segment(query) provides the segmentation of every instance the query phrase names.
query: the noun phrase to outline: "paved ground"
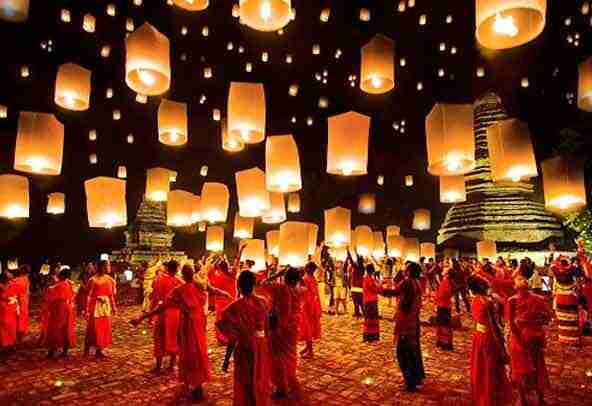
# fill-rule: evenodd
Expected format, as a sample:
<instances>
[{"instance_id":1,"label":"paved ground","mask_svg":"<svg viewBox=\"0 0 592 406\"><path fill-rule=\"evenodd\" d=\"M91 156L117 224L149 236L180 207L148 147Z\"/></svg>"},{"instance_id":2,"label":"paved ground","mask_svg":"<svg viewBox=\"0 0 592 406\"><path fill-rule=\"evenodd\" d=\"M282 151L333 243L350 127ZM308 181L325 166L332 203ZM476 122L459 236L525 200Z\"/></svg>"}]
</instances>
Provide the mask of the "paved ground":
<instances>
[{"instance_id":1,"label":"paved ground","mask_svg":"<svg viewBox=\"0 0 592 406\"><path fill-rule=\"evenodd\" d=\"M422 343L428 378L420 394L407 394L401 391L402 378L393 357L391 309L384 304L382 312L385 318L381 323L382 337L380 343L370 345L361 343L361 321L348 316L323 316L323 339L316 346L316 358L301 362L299 375L303 388L300 398L277 403L283 405L470 405L469 367L470 331L467 327L455 333L455 352L447 353L434 349L435 336L433 328L424 325L422 332ZM152 365L151 332L147 326L135 329L126 323L128 319L140 310L137 306L120 307L121 313L114 322L115 345L108 350L109 359L97 361L93 358L82 358L80 348L73 349L70 360L45 360L45 351L35 348L34 342L38 326L34 320L32 331L19 351L0 363L0 405L25 404L125 405L146 404L186 404L174 373L156 376L148 372ZM582 349L566 349L556 344L556 332L551 329L547 360L553 388L547 397L547 405L592 405L592 339L587 338ZM213 368L213 380L206 386L207 399L201 404L214 405L232 405L232 375L219 372L224 349L214 343L210 316L209 329L210 361ZM78 326L78 337L81 342L84 324L80 322ZM429 318L431 310L429 305L421 319ZM471 321L465 319L462 324L469 326Z\"/></svg>"}]
</instances>

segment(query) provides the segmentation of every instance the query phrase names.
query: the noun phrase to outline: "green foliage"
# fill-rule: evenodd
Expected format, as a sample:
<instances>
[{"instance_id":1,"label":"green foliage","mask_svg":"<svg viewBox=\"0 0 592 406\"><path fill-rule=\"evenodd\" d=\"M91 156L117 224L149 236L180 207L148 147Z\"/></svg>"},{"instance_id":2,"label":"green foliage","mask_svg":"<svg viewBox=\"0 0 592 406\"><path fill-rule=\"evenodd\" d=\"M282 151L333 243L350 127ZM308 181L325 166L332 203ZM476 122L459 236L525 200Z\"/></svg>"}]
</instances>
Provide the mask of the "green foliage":
<instances>
[{"instance_id":1,"label":"green foliage","mask_svg":"<svg viewBox=\"0 0 592 406\"><path fill-rule=\"evenodd\" d=\"M588 207L581 212L573 214L567 215L564 220L564 225L568 227L578 233L578 239L583 239L585 247L588 252L592 251L592 209Z\"/></svg>"}]
</instances>

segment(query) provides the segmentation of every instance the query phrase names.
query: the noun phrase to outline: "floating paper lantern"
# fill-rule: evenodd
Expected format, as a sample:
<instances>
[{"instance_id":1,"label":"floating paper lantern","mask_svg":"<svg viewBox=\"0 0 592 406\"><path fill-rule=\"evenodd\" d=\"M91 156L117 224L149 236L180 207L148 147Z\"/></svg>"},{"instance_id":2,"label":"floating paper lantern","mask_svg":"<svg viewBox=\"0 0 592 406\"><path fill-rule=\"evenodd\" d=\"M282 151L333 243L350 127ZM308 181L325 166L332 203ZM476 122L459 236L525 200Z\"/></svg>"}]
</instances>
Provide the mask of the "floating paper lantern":
<instances>
[{"instance_id":1,"label":"floating paper lantern","mask_svg":"<svg viewBox=\"0 0 592 406\"><path fill-rule=\"evenodd\" d=\"M410 187L412 187L414 183L414 180L412 175L409 175L405 176L405 186Z\"/></svg>"},{"instance_id":2,"label":"floating paper lantern","mask_svg":"<svg viewBox=\"0 0 592 406\"><path fill-rule=\"evenodd\" d=\"M319 226L313 223L307 223L309 228L308 249L308 254L312 256L313 255L315 254L317 248L318 232Z\"/></svg>"},{"instance_id":3,"label":"floating paper lantern","mask_svg":"<svg viewBox=\"0 0 592 406\"><path fill-rule=\"evenodd\" d=\"M359 196L358 211L360 213L367 214L371 214L375 213L376 209L376 199L374 194L369 193L367 194L363 194Z\"/></svg>"},{"instance_id":4,"label":"floating paper lantern","mask_svg":"<svg viewBox=\"0 0 592 406\"><path fill-rule=\"evenodd\" d=\"M106 58L107 58L110 56L111 48L109 45L105 45L101 47L100 53L101 57Z\"/></svg>"},{"instance_id":5,"label":"floating paper lantern","mask_svg":"<svg viewBox=\"0 0 592 406\"><path fill-rule=\"evenodd\" d=\"M249 239L245 241L245 247L242 253L241 259L245 261L250 260L254 262L254 264L251 270L256 272L261 271L266 269L265 254L265 241L261 239Z\"/></svg>"},{"instance_id":6,"label":"floating paper lantern","mask_svg":"<svg viewBox=\"0 0 592 406\"><path fill-rule=\"evenodd\" d=\"M279 256L279 245L280 231L278 230L271 230L273 231L269 231L266 233L266 237L267 247L268 251L272 256L277 257Z\"/></svg>"},{"instance_id":7,"label":"floating paper lantern","mask_svg":"<svg viewBox=\"0 0 592 406\"><path fill-rule=\"evenodd\" d=\"M201 212L201 197L198 195L192 194L191 214L191 218L192 224L195 224L200 222L202 217Z\"/></svg>"},{"instance_id":8,"label":"floating paper lantern","mask_svg":"<svg viewBox=\"0 0 592 406\"><path fill-rule=\"evenodd\" d=\"M398 258L402 258L405 245L406 237L399 235L387 235L387 249L389 257Z\"/></svg>"},{"instance_id":9,"label":"floating paper lantern","mask_svg":"<svg viewBox=\"0 0 592 406\"><path fill-rule=\"evenodd\" d=\"M173 0L173 3L179 7L186 10L191 11L200 11L204 10L208 7L209 3L209 0Z\"/></svg>"},{"instance_id":10,"label":"floating paper lantern","mask_svg":"<svg viewBox=\"0 0 592 406\"><path fill-rule=\"evenodd\" d=\"M545 207L551 211L560 212L578 210L586 206L587 202L586 195L584 173L584 164L582 160L572 156L559 156L545 160L541 164L543 179L543 183L545 202Z\"/></svg>"},{"instance_id":11,"label":"floating paper lantern","mask_svg":"<svg viewBox=\"0 0 592 406\"><path fill-rule=\"evenodd\" d=\"M276 31L286 26L291 21L291 0L240 0L240 17L242 22L246 25L256 30L263 31Z\"/></svg>"},{"instance_id":12,"label":"floating paper lantern","mask_svg":"<svg viewBox=\"0 0 592 406\"><path fill-rule=\"evenodd\" d=\"M147 170L146 190L145 195L148 200L155 201L167 201L170 188L170 175L172 171L162 168L156 167L158 168L152 168Z\"/></svg>"},{"instance_id":13,"label":"floating paper lantern","mask_svg":"<svg viewBox=\"0 0 592 406\"><path fill-rule=\"evenodd\" d=\"M392 236L399 236L400 234L400 227L399 227L395 225L390 225L386 227L386 233L387 237Z\"/></svg>"},{"instance_id":14,"label":"floating paper lantern","mask_svg":"<svg viewBox=\"0 0 592 406\"><path fill-rule=\"evenodd\" d=\"M376 260L382 259L385 255L385 246L384 237L381 231L377 231L373 232L373 246L372 255Z\"/></svg>"},{"instance_id":15,"label":"floating paper lantern","mask_svg":"<svg viewBox=\"0 0 592 406\"><path fill-rule=\"evenodd\" d=\"M59 66L55 83L55 91L54 100L57 105L68 110L83 111L88 109L89 105L91 86L91 71L84 68L76 64L70 63Z\"/></svg>"},{"instance_id":16,"label":"floating paper lantern","mask_svg":"<svg viewBox=\"0 0 592 406\"><path fill-rule=\"evenodd\" d=\"M379 175L377 178L377 183L379 186L383 186L384 184L384 177L383 175Z\"/></svg>"},{"instance_id":17,"label":"floating paper lantern","mask_svg":"<svg viewBox=\"0 0 592 406\"><path fill-rule=\"evenodd\" d=\"M365 22L369 22L371 18L371 14L369 9L365 8L361 8L359 12L359 20Z\"/></svg>"},{"instance_id":18,"label":"floating paper lantern","mask_svg":"<svg viewBox=\"0 0 592 406\"><path fill-rule=\"evenodd\" d=\"M159 141L165 145L176 146L187 144L188 134L187 104L163 99L158 109L158 125Z\"/></svg>"},{"instance_id":19,"label":"floating paper lantern","mask_svg":"<svg viewBox=\"0 0 592 406\"><path fill-rule=\"evenodd\" d=\"M202 221L198 223L198 231L201 232L202 232L206 231L207 223L204 221Z\"/></svg>"},{"instance_id":20,"label":"floating paper lantern","mask_svg":"<svg viewBox=\"0 0 592 406\"><path fill-rule=\"evenodd\" d=\"M417 238L405 238L405 242L402 257L406 260L404 261L409 261L418 262L419 258L419 242Z\"/></svg>"},{"instance_id":21,"label":"floating paper lantern","mask_svg":"<svg viewBox=\"0 0 592 406\"><path fill-rule=\"evenodd\" d=\"M259 217L270 210L271 205L269 192L265 189L265 173L260 169L256 167L250 169L236 172L235 176L239 205L239 211L241 216L246 217Z\"/></svg>"},{"instance_id":22,"label":"floating paper lantern","mask_svg":"<svg viewBox=\"0 0 592 406\"><path fill-rule=\"evenodd\" d=\"M544 30L546 17L547 0L476 0L476 39L482 46L492 49L504 49L516 47L529 42L537 37Z\"/></svg>"},{"instance_id":23,"label":"floating paper lantern","mask_svg":"<svg viewBox=\"0 0 592 406\"><path fill-rule=\"evenodd\" d=\"M329 253L331 257L332 257L334 261L342 261L342 262L346 261L347 257L347 248L345 247L333 247L329 248ZM357 259L357 257L355 253L351 253L352 256L355 262Z\"/></svg>"},{"instance_id":24,"label":"floating paper lantern","mask_svg":"<svg viewBox=\"0 0 592 406\"><path fill-rule=\"evenodd\" d=\"M281 193L298 191L302 188L302 184L298 149L292 135L269 136L266 141L266 189L272 192L281 192Z\"/></svg>"},{"instance_id":25,"label":"floating paper lantern","mask_svg":"<svg viewBox=\"0 0 592 406\"><path fill-rule=\"evenodd\" d=\"M91 153L89 156L89 163L93 165L97 164L98 162L98 157L96 153Z\"/></svg>"},{"instance_id":26,"label":"floating paper lantern","mask_svg":"<svg viewBox=\"0 0 592 406\"><path fill-rule=\"evenodd\" d=\"M64 127L56 118L53 114L40 113L24 111L19 114L14 163L14 170L36 174L51 175L58 175L61 173L63 152L64 136Z\"/></svg>"},{"instance_id":27,"label":"floating paper lantern","mask_svg":"<svg viewBox=\"0 0 592 406\"><path fill-rule=\"evenodd\" d=\"M510 181L517 182L523 179L528 179L532 177L536 177L538 173L528 125L520 120L514 119L509 119L496 122L487 128L487 138L491 170L491 174L493 182L504 181Z\"/></svg>"},{"instance_id":28,"label":"floating paper lantern","mask_svg":"<svg viewBox=\"0 0 592 406\"><path fill-rule=\"evenodd\" d=\"M395 81L394 58L394 43L391 39L379 34L374 37L365 45L361 48L361 62L360 87L364 92L372 94L378 94L385 93L393 89Z\"/></svg>"},{"instance_id":29,"label":"floating paper lantern","mask_svg":"<svg viewBox=\"0 0 592 406\"><path fill-rule=\"evenodd\" d=\"M49 214L57 215L65 213L65 194L57 192L56 193L52 193L48 195L48 201L46 211Z\"/></svg>"},{"instance_id":30,"label":"floating paper lantern","mask_svg":"<svg viewBox=\"0 0 592 406\"><path fill-rule=\"evenodd\" d=\"M168 38L151 25L149 23L145 23L125 39L126 47L125 79L128 86L133 90L138 93L151 96L162 94L168 90L170 86L171 73L170 60L170 46Z\"/></svg>"},{"instance_id":31,"label":"floating paper lantern","mask_svg":"<svg viewBox=\"0 0 592 406\"><path fill-rule=\"evenodd\" d=\"M8 114L8 110L7 106L1 105L0 106L0 118L2 119L7 118Z\"/></svg>"},{"instance_id":32,"label":"floating paper lantern","mask_svg":"<svg viewBox=\"0 0 592 406\"><path fill-rule=\"evenodd\" d=\"M89 227L94 228L109 228L127 225L126 190L126 181L120 179L108 177L97 177L84 182L87 202L87 212Z\"/></svg>"},{"instance_id":33,"label":"floating paper lantern","mask_svg":"<svg viewBox=\"0 0 592 406\"><path fill-rule=\"evenodd\" d=\"M229 91L227 104L228 118L228 129L231 137L242 139L244 143L250 144L262 142L265 138L266 112L265 92L263 84L257 83L235 82L231 82Z\"/></svg>"},{"instance_id":34,"label":"floating paper lantern","mask_svg":"<svg viewBox=\"0 0 592 406\"><path fill-rule=\"evenodd\" d=\"M497 247L495 241L484 240L486 241L480 241L476 243L477 254L478 260L482 260L486 258L490 260L494 260L497 254Z\"/></svg>"},{"instance_id":35,"label":"floating paper lantern","mask_svg":"<svg viewBox=\"0 0 592 406\"><path fill-rule=\"evenodd\" d=\"M116 6L113 4L111 3L107 5L106 11L107 15L112 16L112 17L116 15Z\"/></svg>"},{"instance_id":36,"label":"floating paper lantern","mask_svg":"<svg viewBox=\"0 0 592 406\"><path fill-rule=\"evenodd\" d=\"M4 1L0 4L0 19L3 20L17 23L26 21L28 17L29 11L29 0L10 0Z\"/></svg>"},{"instance_id":37,"label":"floating paper lantern","mask_svg":"<svg viewBox=\"0 0 592 406\"><path fill-rule=\"evenodd\" d=\"M415 230L429 230L431 226L431 217L429 209L417 209L412 213L414 214L413 219L412 228Z\"/></svg>"},{"instance_id":38,"label":"floating paper lantern","mask_svg":"<svg viewBox=\"0 0 592 406\"><path fill-rule=\"evenodd\" d=\"M208 173L208 169L209 170L207 165L203 165L200 169L200 174L202 177L206 177Z\"/></svg>"},{"instance_id":39,"label":"floating paper lantern","mask_svg":"<svg viewBox=\"0 0 592 406\"><path fill-rule=\"evenodd\" d=\"M118 166L117 173L117 177L121 179L126 179L127 177L127 170L125 166Z\"/></svg>"},{"instance_id":40,"label":"floating paper lantern","mask_svg":"<svg viewBox=\"0 0 592 406\"><path fill-rule=\"evenodd\" d=\"M327 8L323 8L320 14L320 20L323 22L328 22L330 17L331 9Z\"/></svg>"},{"instance_id":41,"label":"floating paper lantern","mask_svg":"<svg viewBox=\"0 0 592 406\"><path fill-rule=\"evenodd\" d=\"M60 14L60 18L62 22L69 23L71 22L71 15L70 10L66 9L61 9Z\"/></svg>"},{"instance_id":42,"label":"floating paper lantern","mask_svg":"<svg viewBox=\"0 0 592 406\"><path fill-rule=\"evenodd\" d=\"M113 120L117 121L121 119L121 111L118 109L114 109L113 112L113 116L112 114Z\"/></svg>"},{"instance_id":43,"label":"floating paper lantern","mask_svg":"<svg viewBox=\"0 0 592 406\"><path fill-rule=\"evenodd\" d=\"M324 210L325 230L325 244L330 247L340 247L350 245L351 237L351 214L350 210L340 207Z\"/></svg>"},{"instance_id":44,"label":"floating paper lantern","mask_svg":"<svg viewBox=\"0 0 592 406\"><path fill-rule=\"evenodd\" d=\"M439 177L440 189L440 202L445 203L457 203L466 201L466 189L464 175L458 175L454 176L443 176Z\"/></svg>"},{"instance_id":45,"label":"floating paper lantern","mask_svg":"<svg viewBox=\"0 0 592 406\"><path fill-rule=\"evenodd\" d=\"M167 225L178 227L185 227L193 224L192 216L193 212L193 204L194 202L193 197L194 195L190 192L182 190L173 190L168 193L167 208Z\"/></svg>"},{"instance_id":46,"label":"floating paper lantern","mask_svg":"<svg viewBox=\"0 0 592 406\"><path fill-rule=\"evenodd\" d=\"M0 177L0 217L10 219L25 218L29 218L29 180L24 176L8 174L2 174Z\"/></svg>"},{"instance_id":47,"label":"floating paper lantern","mask_svg":"<svg viewBox=\"0 0 592 406\"><path fill-rule=\"evenodd\" d=\"M89 33L94 33L95 31L96 25L96 21L95 17L91 14L85 14L83 18L83 24L82 26L83 30Z\"/></svg>"},{"instance_id":48,"label":"floating paper lantern","mask_svg":"<svg viewBox=\"0 0 592 406\"><path fill-rule=\"evenodd\" d=\"M435 259L436 255L436 245L433 243L426 242L428 243L421 243L420 246L420 257L423 257L427 259L431 258Z\"/></svg>"},{"instance_id":49,"label":"floating paper lantern","mask_svg":"<svg viewBox=\"0 0 592 406\"><path fill-rule=\"evenodd\" d=\"M175 171L169 170L169 179L171 183L173 183L177 181L177 179L178 173Z\"/></svg>"},{"instance_id":50,"label":"floating paper lantern","mask_svg":"<svg viewBox=\"0 0 592 406\"><path fill-rule=\"evenodd\" d=\"M592 112L592 57L589 57L583 62L579 65L578 86L578 107L583 110L590 112Z\"/></svg>"},{"instance_id":51,"label":"floating paper lantern","mask_svg":"<svg viewBox=\"0 0 592 406\"><path fill-rule=\"evenodd\" d=\"M355 243L355 249L357 254L364 257L370 255L374 247L374 236L372 231L370 227L363 225L356 227L353 232Z\"/></svg>"},{"instance_id":52,"label":"floating paper lantern","mask_svg":"<svg viewBox=\"0 0 592 406\"><path fill-rule=\"evenodd\" d=\"M363 175L367 173L368 151L368 143L370 124L370 117L354 112L348 112L328 118L328 141L327 172L331 174L350 176Z\"/></svg>"},{"instance_id":53,"label":"floating paper lantern","mask_svg":"<svg viewBox=\"0 0 592 406\"><path fill-rule=\"evenodd\" d=\"M275 224L280 223L286 220L287 216L286 215L284 195L282 193L270 192L270 209L262 215L262 222L268 224Z\"/></svg>"},{"instance_id":54,"label":"floating paper lantern","mask_svg":"<svg viewBox=\"0 0 592 406\"><path fill-rule=\"evenodd\" d=\"M234 227L234 232L233 234L235 238L244 239L252 238L253 236L254 222L254 218L249 218L240 216L237 212L235 216Z\"/></svg>"},{"instance_id":55,"label":"floating paper lantern","mask_svg":"<svg viewBox=\"0 0 592 406\"><path fill-rule=\"evenodd\" d=\"M445 176L465 174L472 170L475 165L475 144L473 130L473 108L471 104L458 104L436 103L426 118L425 126L426 130L428 162L428 172L433 175L440 176Z\"/></svg>"},{"instance_id":56,"label":"floating paper lantern","mask_svg":"<svg viewBox=\"0 0 592 406\"><path fill-rule=\"evenodd\" d=\"M308 223L300 222L291 222L289 221L281 224L279 234L279 265L282 266L303 267L307 263L309 252L309 235L310 231Z\"/></svg>"},{"instance_id":57,"label":"floating paper lantern","mask_svg":"<svg viewBox=\"0 0 592 406\"><path fill-rule=\"evenodd\" d=\"M292 193L288 195L288 212L293 213L299 213L301 208L300 195L297 193Z\"/></svg>"},{"instance_id":58,"label":"floating paper lantern","mask_svg":"<svg viewBox=\"0 0 592 406\"><path fill-rule=\"evenodd\" d=\"M224 250L224 231L223 227L219 226L208 226L206 232L206 250L214 252L220 252Z\"/></svg>"},{"instance_id":59,"label":"floating paper lantern","mask_svg":"<svg viewBox=\"0 0 592 406\"><path fill-rule=\"evenodd\" d=\"M244 149L245 145L241 137L234 135L234 136L229 133L227 127L226 120L222 121L221 129L222 147L225 151L232 152L238 152Z\"/></svg>"},{"instance_id":60,"label":"floating paper lantern","mask_svg":"<svg viewBox=\"0 0 592 406\"><path fill-rule=\"evenodd\" d=\"M201 193L202 213L202 218L210 223L221 222L226 222L229 203L229 192L227 186L221 183L207 182L203 184Z\"/></svg>"}]
</instances>

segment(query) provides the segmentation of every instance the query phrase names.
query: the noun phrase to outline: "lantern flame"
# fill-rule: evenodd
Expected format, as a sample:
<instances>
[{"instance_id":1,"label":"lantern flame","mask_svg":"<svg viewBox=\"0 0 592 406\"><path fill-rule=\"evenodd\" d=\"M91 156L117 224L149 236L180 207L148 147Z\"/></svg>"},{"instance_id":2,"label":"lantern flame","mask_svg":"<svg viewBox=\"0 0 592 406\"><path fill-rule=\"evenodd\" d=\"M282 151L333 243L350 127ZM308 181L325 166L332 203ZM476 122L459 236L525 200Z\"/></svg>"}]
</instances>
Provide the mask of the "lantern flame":
<instances>
[{"instance_id":1,"label":"lantern flame","mask_svg":"<svg viewBox=\"0 0 592 406\"><path fill-rule=\"evenodd\" d=\"M377 76L372 76L370 80L373 87L377 89L381 88L383 84L383 79Z\"/></svg>"},{"instance_id":2,"label":"lantern flame","mask_svg":"<svg viewBox=\"0 0 592 406\"><path fill-rule=\"evenodd\" d=\"M114 213L107 213L103 218L103 223L105 224L105 228L110 229L119 221L118 216Z\"/></svg>"},{"instance_id":3,"label":"lantern flame","mask_svg":"<svg viewBox=\"0 0 592 406\"><path fill-rule=\"evenodd\" d=\"M348 161L341 163L341 170L343 174L343 175L348 176L352 174L354 169L354 165L352 162Z\"/></svg>"},{"instance_id":4,"label":"lantern flame","mask_svg":"<svg viewBox=\"0 0 592 406\"><path fill-rule=\"evenodd\" d=\"M272 11L271 3L268 1L264 1L261 5L260 14L261 18L266 22L267 22L271 19Z\"/></svg>"},{"instance_id":5,"label":"lantern flame","mask_svg":"<svg viewBox=\"0 0 592 406\"><path fill-rule=\"evenodd\" d=\"M154 201L160 202L168 200L167 199L167 195L165 192L159 191L155 191L150 195L150 199Z\"/></svg>"},{"instance_id":6,"label":"lantern flame","mask_svg":"<svg viewBox=\"0 0 592 406\"><path fill-rule=\"evenodd\" d=\"M520 180L524 175L527 171L523 166L516 166L509 170L507 176L514 182L519 182Z\"/></svg>"},{"instance_id":7,"label":"lantern flame","mask_svg":"<svg viewBox=\"0 0 592 406\"><path fill-rule=\"evenodd\" d=\"M447 170L451 172L454 172L459 170L461 166L461 158L457 155L450 154L447 158L446 157L445 163Z\"/></svg>"},{"instance_id":8,"label":"lantern flame","mask_svg":"<svg viewBox=\"0 0 592 406\"><path fill-rule=\"evenodd\" d=\"M156 82L156 78L155 77L150 71L142 69L138 69L137 73L139 78L145 85L149 87L153 86Z\"/></svg>"},{"instance_id":9,"label":"lantern flame","mask_svg":"<svg viewBox=\"0 0 592 406\"><path fill-rule=\"evenodd\" d=\"M505 17L500 14L502 13L497 13L495 19L493 26L494 31L498 34L507 36L512 37L516 37L519 31L514 21L513 16L507 16Z\"/></svg>"},{"instance_id":10,"label":"lantern flame","mask_svg":"<svg viewBox=\"0 0 592 406\"><path fill-rule=\"evenodd\" d=\"M74 93L70 92L64 92L63 95L64 102L67 106L72 108L76 106L75 105L76 97Z\"/></svg>"},{"instance_id":11,"label":"lantern flame","mask_svg":"<svg viewBox=\"0 0 592 406\"><path fill-rule=\"evenodd\" d=\"M449 191L444 194L444 201L447 202L457 202L461 200L462 198L462 194L456 191Z\"/></svg>"},{"instance_id":12,"label":"lantern flame","mask_svg":"<svg viewBox=\"0 0 592 406\"><path fill-rule=\"evenodd\" d=\"M571 195L564 195L562 196L557 198L551 201L548 205L559 208L561 210L567 210L571 208L573 206L583 203L582 201L575 196Z\"/></svg>"},{"instance_id":13,"label":"lantern flame","mask_svg":"<svg viewBox=\"0 0 592 406\"><path fill-rule=\"evenodd\" d=\"M244 127L240 129L240 134L242 139L246 142L248 142L250 139L250 130L247 128Z\"/></svg>"},{"instance_id":14,"label":"lantern flame","mask_svg":"<svg viewBox=\"0 0 592 406\"><path fill-rule=\"evenodd\" d=\"M26 210L22 207L18 205L13 205L9 207L8 207L3 214L2 217L11 218L15 218L26 217Z\"/></svg>"},{"instance_id":15,"label":"lantern flame","mask_svg":"<svg viewBox=\"0 0 592 406\"><path fill-rule=\"evenodd\" d=\"M27 165L31 167L32 172L37 173L41 173L46 166L47 168L47 160L42 157L33 157L27 160Z\"/></svg>"}]
</instances>

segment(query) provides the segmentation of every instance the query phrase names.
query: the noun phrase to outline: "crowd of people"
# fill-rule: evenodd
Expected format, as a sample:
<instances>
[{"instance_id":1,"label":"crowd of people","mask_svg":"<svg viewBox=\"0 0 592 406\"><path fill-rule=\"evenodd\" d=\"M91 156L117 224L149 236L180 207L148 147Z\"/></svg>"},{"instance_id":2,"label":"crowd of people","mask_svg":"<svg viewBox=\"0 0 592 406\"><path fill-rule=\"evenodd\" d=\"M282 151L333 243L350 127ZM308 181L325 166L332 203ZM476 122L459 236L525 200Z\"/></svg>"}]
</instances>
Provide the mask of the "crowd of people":
<instances>
[{"instance_id":1,"label":"crowd of people","mask_svg":"<svg viewBox=\"0 0 592 406\"><path fill-rule=\"evenodd\" d=\"M444 351L454 351L454 331L461 323L462 306L475 325L470 360L473 403L477 405L508 405L516 392L522 405L528 404L532 393L541 403L550 384L545 362L546 327L554 316L557 320L558 340L564 345L582 345L582 334L589 333L589 315L592 309L592 264L580 243L575 258L551 257L543 267L538 267L528 258L518 261L443 258L403 262L390 257L379 261L348 252L344 260L332 259L326 246L302 268L281 267L271 262L264 271L253 272L254 261L242 260L242 248L232 263L223 255L213 254L192 265L171 260L163 263L152 284L147 308L129 322L136 326L146 320L152 325L155 364L153 372L160 372L166 360L169 371L177 368L179 379L193 399L203 399L203 385L210 379L207 337L208 308L215 314L215 341L226 348L223 370L234 360L234 405L268 405L272 399L285 397L298 390L297 362L314 357L314 342L322 338L322 309L330 318L348 314L348 303L351 299L353 317L364 317L361 341L370 343L380 340L380 297L393 309L395 356L404 378L404 390L412 392L420 390L426 377L422 356L420 315L426 303L432 301L435 313L428 324L435 325L437 347ZM68 356L68 351L76 345L75 326L78 312L87 320L82 353L89 357L92 348L97 359L106 357L105 349L112 345L112 321L117 312L117 283L108 260L101 260L97 266L87 265L77 284L72 283L70 270L65 267L50 273L51 278L43 292L39 344L47 349L48 358ZM0 358L14 349L29 329L30 267L24 265L15 270L0 273Z\"/></svg>"}]
</instances>

